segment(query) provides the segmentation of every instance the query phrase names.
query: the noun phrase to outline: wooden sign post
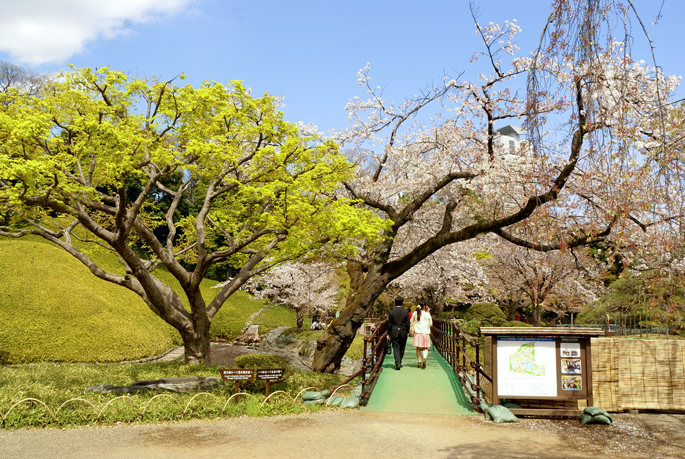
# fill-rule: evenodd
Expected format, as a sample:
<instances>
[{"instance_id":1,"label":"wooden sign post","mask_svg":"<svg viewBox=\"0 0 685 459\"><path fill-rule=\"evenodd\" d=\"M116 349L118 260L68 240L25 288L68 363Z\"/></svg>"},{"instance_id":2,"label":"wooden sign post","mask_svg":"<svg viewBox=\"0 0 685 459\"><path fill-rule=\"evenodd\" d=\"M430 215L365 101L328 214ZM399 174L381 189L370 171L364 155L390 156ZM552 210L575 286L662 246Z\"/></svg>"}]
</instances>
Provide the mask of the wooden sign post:
<instances>
[{"instance_id":1,"label":"wooden sign post","mask_svg":"<svg viewBox=\"0 0 685 459\"><path fill-rule=\"evenodd\" d=\"M241 381L254 381L255 371L254 369L219 369L220 373L223 380L235 382L234 390L234 394L239 393L239 385Z\"/></svg>"},{"instance_id":2,"label":"wooden sign post","mask_svg":"<svg viewBox=\"0 0 685 459\"><path fill-rule=\"evenodd\" d=\"M257 369L256 376L258 380L266 380L266 390L265 394L267 398L270 393L270 382L279 380L283 377L285 370L284 368L280 368L274 369L268 368L270 369Z\"/></svg>"}]
</instances>

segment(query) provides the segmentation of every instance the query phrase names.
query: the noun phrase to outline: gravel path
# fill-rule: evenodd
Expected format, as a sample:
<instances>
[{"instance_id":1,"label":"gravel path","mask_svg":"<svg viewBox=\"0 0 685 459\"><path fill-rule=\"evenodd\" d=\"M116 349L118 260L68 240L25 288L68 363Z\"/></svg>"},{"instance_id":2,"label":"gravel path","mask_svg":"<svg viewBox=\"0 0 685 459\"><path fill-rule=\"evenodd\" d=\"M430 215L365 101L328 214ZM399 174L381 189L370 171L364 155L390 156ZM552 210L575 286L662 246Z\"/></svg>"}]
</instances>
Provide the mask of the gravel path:
<instances>
[{"instance_id":1,"label":"gravel path","mask_svg":"<svg viewBox=\"0 0 685 459\"><path fill-rule=\"evenodd\" d=\"M171 424L107 427L87 427L62 430L48 429L0 431L0 456L4 459L63 458L76 459L103 458L133 459L220 458L346 458L350 457L427 458L596 458L681 458L685 442L682 428L685 417L664 415L617 415L615 426L580 426L577 420L523 419L520 423L499 425L484 421L482 417L468 417L332 410L312 414L263 418L242 418L213 421L194 421Z\"/></svg>"}]
</instances>

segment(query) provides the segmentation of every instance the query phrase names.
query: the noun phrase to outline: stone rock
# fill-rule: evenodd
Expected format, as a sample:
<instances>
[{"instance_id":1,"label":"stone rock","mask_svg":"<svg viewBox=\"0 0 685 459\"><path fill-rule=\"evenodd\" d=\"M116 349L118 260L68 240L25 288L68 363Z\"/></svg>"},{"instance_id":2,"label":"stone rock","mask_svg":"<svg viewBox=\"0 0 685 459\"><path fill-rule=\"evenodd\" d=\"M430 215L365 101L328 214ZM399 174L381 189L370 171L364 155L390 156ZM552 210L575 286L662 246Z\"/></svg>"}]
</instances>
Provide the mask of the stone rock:
<instances>
[{"instance_id":1,"label":"stone rock","mask_svg":"<svg viewBox=\"0 0 685 459\"><path fill-rule=\"evenodd\" d=\"M99 385L89 387L85 389L85 392L103 393L107 392L122 393L134 393L147 390L166 391L180 393L202 390L211 390L223 386L223 382L219 379L214 377L188 377L184 378L166 378L162 379L137 382L129 386Z\"/></svg>"},{"instance_id":2,"label":"stone rock","mask_svg":"<svg viewBox=\"0 0 685 459\"><path fill-rule=\"evenodd\" d=\"M256 343L260 342L259 331L259 325L250 325L246 331L241 335L236 338L236 341L247 343Z\"/></svg>"}]
</instances>

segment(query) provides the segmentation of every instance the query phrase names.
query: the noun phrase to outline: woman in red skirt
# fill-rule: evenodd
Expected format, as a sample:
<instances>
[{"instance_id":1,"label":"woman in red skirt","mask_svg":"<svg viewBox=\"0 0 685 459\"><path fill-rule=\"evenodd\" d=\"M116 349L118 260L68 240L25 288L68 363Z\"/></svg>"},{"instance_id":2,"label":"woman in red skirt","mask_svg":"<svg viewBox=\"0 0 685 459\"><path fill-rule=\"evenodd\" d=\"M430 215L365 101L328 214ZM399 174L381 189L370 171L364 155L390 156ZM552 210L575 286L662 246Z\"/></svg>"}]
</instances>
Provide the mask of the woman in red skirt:
<instances>
[{"instance_id":1,"label":"woman in red skirt","mask_svg":"<svg viewBox=\"0 0 685 459\"><path fill-rule=\"evenodd\" d=\"M426 369L426 360L428 353L428 349L430 346L430 336L432 323L432 319L425 305L419 304L412 318L414 325L413 345L416 347L418 364L416 367Z\"/></svg>"}]
</instances>

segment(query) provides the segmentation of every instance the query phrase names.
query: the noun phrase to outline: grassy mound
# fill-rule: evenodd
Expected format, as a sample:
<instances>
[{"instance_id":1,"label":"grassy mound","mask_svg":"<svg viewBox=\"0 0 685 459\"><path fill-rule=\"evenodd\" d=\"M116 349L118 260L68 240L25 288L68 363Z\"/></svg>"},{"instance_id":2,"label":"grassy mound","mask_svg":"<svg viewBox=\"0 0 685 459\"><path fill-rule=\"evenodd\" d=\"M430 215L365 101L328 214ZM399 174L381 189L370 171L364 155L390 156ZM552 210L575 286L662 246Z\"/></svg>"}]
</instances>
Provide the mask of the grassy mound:
<instances>
[{"instance_id":1,"label":"grassy mound","mask_svg":"<svg viewBox=\"0 0 685 459\"><path fill-rule=\"evenodd\" d=\"M0 238L0 271L2 278L0 285L0 314L3 318L0 334L0 357L4 363L61 362L105 362L136 359L158 354L181 343L178 332L154 314L137 295L124 288L98 279L80 262L60 248L37 237L26 237L21 239ZM210 336L230 339L238 335L251 314L260 310L264 305L243 292L239 292L226 302L215 318ZM123 269L116 259L103 249L89 245L80 248L106 270L123 275ZM157 269L154 274L173 288L185 298L176 280L165 269ZM209 288L217 282L205 279L201 288L206 301L211 300L219 290Z\"/></svg>"}]
</instances>

